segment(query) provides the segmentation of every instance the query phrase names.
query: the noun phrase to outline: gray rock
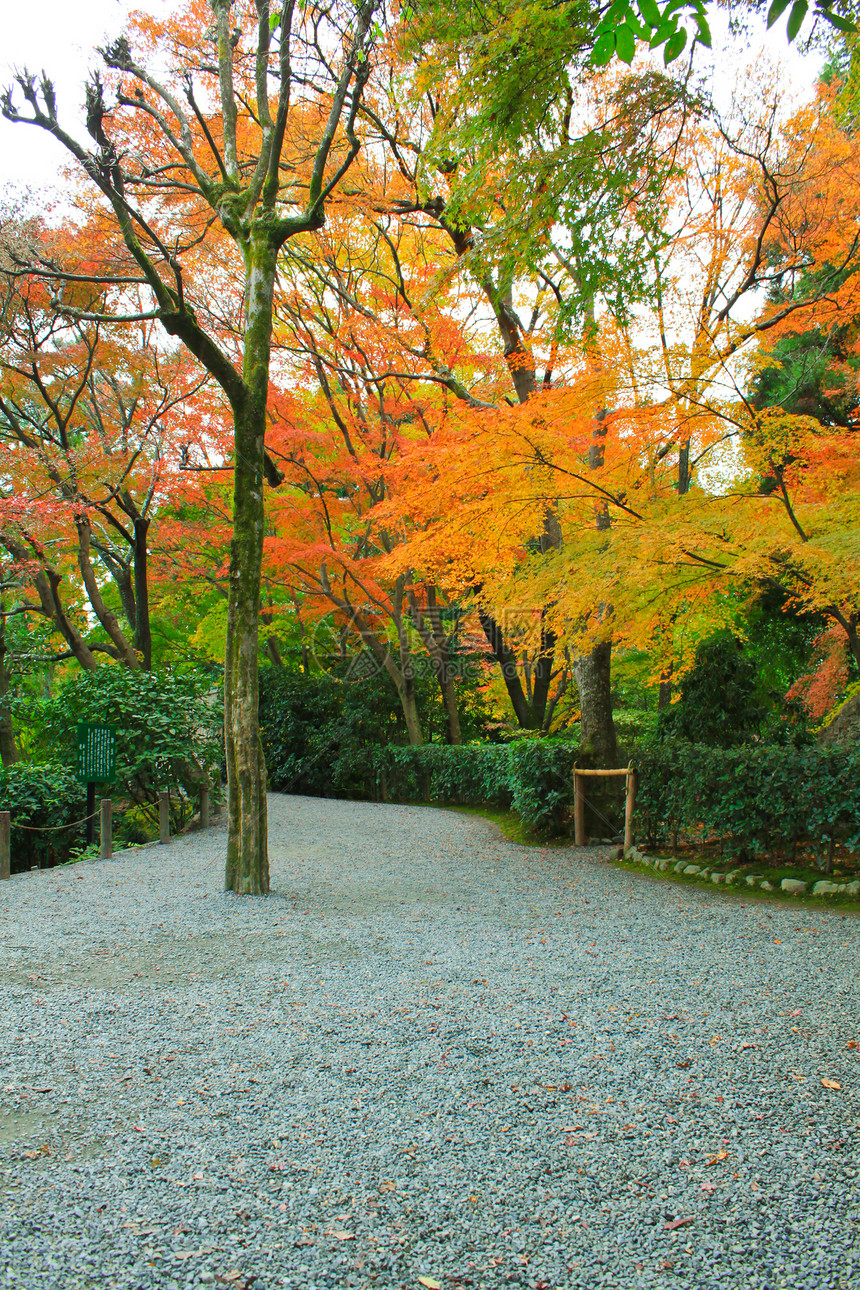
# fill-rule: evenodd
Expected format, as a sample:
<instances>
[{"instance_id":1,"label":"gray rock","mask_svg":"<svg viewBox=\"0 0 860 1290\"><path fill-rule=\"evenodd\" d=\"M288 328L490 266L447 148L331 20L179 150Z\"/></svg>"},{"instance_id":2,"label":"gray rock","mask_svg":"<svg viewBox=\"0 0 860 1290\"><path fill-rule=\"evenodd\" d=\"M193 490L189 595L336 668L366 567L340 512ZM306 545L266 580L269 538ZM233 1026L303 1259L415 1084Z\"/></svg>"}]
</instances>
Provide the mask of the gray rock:
<instances>
[{"instance_id":1,"label":"gray rock","mask_svg":"<svg viewBox=\"0 0 860 1290\"><path fill-rule=\"evenodd\" d=\"M694 864L683 866L682 872L687 875L695 875L701 873L701 867Z\"/></svg>"},{"instance_id":2,"label":"gray rock","mask_svg":"<svg viewBox=\"0 0 860 1290\"><path fill-rule=\"evenodd\" d=\"M799 879L783 878L780 884L782 890L790 894L800 894L805 893L808 889L808 883Z\"/></svg>"},{"instance_id":3,"label":"gray rock","mask_svg":"<svg viewBox=\"0 0 860 1290\"><path fill-rule=\"evenodd\" d=\"M846 894L852 897L856 897L860 896L860 881L853 881L846 884Z\"/></svg>"},{"instance_id":4,"label":"gray rock","mask_svg":"<svg viewBox=\"0 0 860 1290\"><path fill-rule=\"evenodd\" d=\"M812 895L827 895L836 894L838 889L838 885L827 880L822 880L815 883L812 890Z\"/></svg>"},{"instance_id":5,"label":"gray rock","mask_svg":"<svg viewBox=\"0 0 860 1290\"><path fill-rule=\"evenodd\" d=\"M773 886L769 881L770 880L764 879L760 884L760 890L772 891L776 889Z\"/></svg>"},{"instance_id":6,"label":"gray rock","mask_svg":"<svg viewBox=\"0 0 860 1290\"><path fill-rule=\"evenodd\" d=\"M747 886L752 887L758 886L763 881L763 875L757 874L747 874L744 879Z\"/></svg>"},{"instance_id":7,"label":"gray rock","mask_svg":"<svg viewBox=\"0 0 860 1290\"><path fill-rule=\"evenodd\" d=\"M662 858L655 861L655 867L659 869L662 872L667 872L670 866L671 862L668 858Z\"/></svg>"},{"instance_id":8,"label":"gray rock","mask_svg":"<svg viewBox=\"0 0 860 1290\"><path fill-rule=\"evenodd\" d=\"M673 864L673 871L677 873L685 872L686 865L686 861L679 861Z\"/></svg>"},{"instance_id":9,"label":"gray rock","mask_svg":"<svg viewBox=\"0 0 860 1290\"><path fill-rule=\"evenodd\" d=\"M713 884L719 884L723 883L725 877L722 873L718 872L711 872L710 879Z\"/></svg>"}]
</instances>

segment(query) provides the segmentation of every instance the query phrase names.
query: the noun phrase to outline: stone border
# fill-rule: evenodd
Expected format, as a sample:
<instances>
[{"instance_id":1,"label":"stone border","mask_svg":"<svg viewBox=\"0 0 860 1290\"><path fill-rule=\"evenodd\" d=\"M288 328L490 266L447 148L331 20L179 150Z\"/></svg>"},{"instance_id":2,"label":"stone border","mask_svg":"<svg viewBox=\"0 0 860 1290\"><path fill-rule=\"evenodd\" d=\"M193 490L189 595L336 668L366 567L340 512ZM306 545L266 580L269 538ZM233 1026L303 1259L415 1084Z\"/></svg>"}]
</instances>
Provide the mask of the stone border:
<instances>
[{"instance_id":1,"label":"stone border","mask_svg":"<svg viewBox=\"0 0 860 1290\"><path fill-rule=\"evenodd\" d=\"M827 880L821 880L811 884L801 879L783 878L778 887L773 886L765 875L746 873L738 868L725 873L684 861L676 861L671 858L653 858L643 853L633 846L623 858L619 851L618 859L662 872L678 874L719 885L741 889L743 885L767 892L780 891L787 895L841 896L860 900L860 880L838 883Z\"/></svg>"}]
</instances>

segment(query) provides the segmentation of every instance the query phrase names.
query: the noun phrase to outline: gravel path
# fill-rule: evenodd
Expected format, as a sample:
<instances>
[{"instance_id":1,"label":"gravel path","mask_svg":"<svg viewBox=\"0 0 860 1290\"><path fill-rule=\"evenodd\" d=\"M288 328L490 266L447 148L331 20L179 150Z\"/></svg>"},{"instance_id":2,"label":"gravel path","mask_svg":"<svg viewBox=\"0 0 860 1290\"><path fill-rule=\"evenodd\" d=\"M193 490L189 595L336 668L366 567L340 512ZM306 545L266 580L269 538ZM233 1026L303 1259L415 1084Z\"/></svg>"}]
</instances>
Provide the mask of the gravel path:
<instances>
[{"instance_id":1,"label":"gravel path","mask_svg":"<svg viewBox=\"0 0 860 1290\"><path fill-rule=\"evenodd\" d=\"M169 1289L182 1286L325 1287L676 1287L680 1290L827 1290L860 1286L857 1172L860 1082L856 919L676 885L610 867L596 850L518 848L482 820L439 810L275 796L269 799L273 894L262 900L222 893L224 828L94 863L16 877L0 887L0 968L4 980L0 1046L0 1286L14 1290Z\"/></svg>"}]
</instances>

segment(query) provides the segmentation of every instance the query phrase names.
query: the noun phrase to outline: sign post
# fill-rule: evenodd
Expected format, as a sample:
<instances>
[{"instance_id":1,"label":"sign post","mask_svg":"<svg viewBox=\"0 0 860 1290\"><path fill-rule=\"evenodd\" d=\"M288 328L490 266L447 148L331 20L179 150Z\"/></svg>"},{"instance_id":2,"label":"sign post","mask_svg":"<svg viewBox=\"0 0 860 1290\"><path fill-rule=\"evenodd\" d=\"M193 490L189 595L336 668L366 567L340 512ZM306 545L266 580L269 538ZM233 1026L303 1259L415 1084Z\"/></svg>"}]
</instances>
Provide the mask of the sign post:
<instances>
[{"instance_id":1,"label":"sign post","mask_svg":"<svg viewBox=\"0 0 860 1290\"><path fill-rule=\"evenodd\" d=\"M114 726L82 723L77 726L77 742L76 775L87 787L86 827L85 838L87 846L92 845L95 839L95 784L112 782L115 777L116 730Z\"/></svg>"}]
</instances>

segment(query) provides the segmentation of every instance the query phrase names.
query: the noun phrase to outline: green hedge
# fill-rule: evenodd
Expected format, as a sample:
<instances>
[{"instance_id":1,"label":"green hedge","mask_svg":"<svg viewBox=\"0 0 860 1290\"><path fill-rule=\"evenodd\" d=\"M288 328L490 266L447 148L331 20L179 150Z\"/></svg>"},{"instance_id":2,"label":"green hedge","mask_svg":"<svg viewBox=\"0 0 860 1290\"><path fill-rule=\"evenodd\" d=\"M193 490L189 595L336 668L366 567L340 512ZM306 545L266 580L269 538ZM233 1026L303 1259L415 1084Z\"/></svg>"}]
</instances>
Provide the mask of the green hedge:
<instances>
[{"instance_id":1,"label":"green hedge","mask_svg":"<svg viewBox=\"0 0 860 1290\"><path fill-rule=\"evenodd\" d=\"M637 802L637 830L652 844L677 842L679 835L719 841L725 855L754 857L793 852L799 843L811 844L818 854L826 853L833 839L852 847L860 845L860 752L808 746L749 745L725 749L673 740L637 747L633 758L640 775Z\"/></svg>"},{"instance_id":2,"label":"green hedge","mask_svg":"<svg viewBox=\"0 0 860 1290\"><path fill-rule=\"evenodd\" d=\"M83 845L83 826L56 828L83 818L86 813L86 790L66 765L50 764L31 765L22 763L0 768L0 810L9 811L11 818L11 872L22 872L36 865L44 867L67 860L72 846Z\"/></svg>"},{"instance_id":3,"label":"green hedge","mask_svg":"<svg viewBox=\"0 0 860 1290\"><path fill-rule=\"evenodd\" d=\"M367 751L368 762L375 775L369 796L396 801L437 801L458 804L482 804L513 808L524 822L539 830L557 832L563 827L565 809L573 806L572 769L579 752L578 745L551 741L535 741L518 743L452 746L437 744L415 748L390 746Z\"/></svg>"}]
</instances>

